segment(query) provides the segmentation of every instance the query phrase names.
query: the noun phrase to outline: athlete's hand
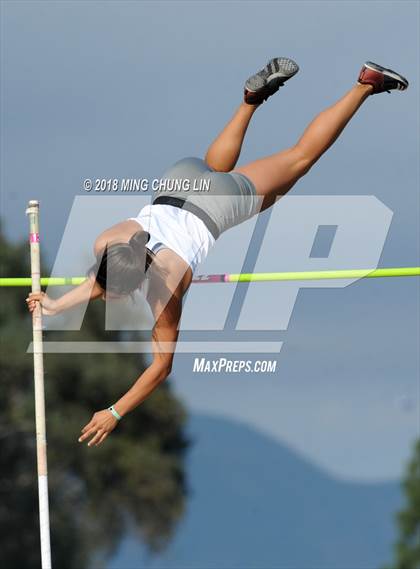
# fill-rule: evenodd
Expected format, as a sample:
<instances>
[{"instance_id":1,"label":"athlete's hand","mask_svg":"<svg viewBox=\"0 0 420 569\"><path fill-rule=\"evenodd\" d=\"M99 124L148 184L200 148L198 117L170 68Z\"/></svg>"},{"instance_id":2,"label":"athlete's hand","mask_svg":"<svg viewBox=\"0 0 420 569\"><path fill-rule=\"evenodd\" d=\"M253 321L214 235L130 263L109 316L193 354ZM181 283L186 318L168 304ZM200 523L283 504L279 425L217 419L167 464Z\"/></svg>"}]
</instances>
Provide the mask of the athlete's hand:
<instances>
[{"instance_id":1,"label":"athlete's hand","mask_svg":"<svg viewBox=\"0 0 420 569\"><path fill-rule=\"evenodd\" d=\"M82 442L90 437L92 437L87 446L99 446L115 428L118 422L118 420L113 416L111 412L107 409L95 413L89 423L81 430L82 434L77 441Z\"/></svg>"},{"instance_id":2,"label":"athlete's hand","mask_svg":"<svg viewBox=\"0 0 420 569\"><path fill-rule=\"evenodd\" d=\"M37 293L30 292L26 300L27 305L30 312L33 312L36 306L36 302L40 302L43 315L53 315L57 313L56 307L57 305L57 301L53 299L49 298L45 292L41 292Z\"/></svg>"}]
</instances>

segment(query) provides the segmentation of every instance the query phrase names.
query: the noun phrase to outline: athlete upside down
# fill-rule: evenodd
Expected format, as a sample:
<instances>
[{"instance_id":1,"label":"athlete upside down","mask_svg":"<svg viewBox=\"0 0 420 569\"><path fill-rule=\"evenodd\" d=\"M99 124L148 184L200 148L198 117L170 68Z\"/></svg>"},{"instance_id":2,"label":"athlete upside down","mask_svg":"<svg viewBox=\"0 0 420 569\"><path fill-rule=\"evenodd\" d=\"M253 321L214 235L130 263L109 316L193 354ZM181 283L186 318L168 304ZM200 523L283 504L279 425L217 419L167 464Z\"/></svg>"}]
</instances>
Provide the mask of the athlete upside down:
<instances>
[{"instance_id":1,"label":"athlete upside down","mask_svg":"<svg viewBox=\"0 0 420 569\"><path fill-rule=\"evenodd\" d=\"M80 442L90 439L89 446L101 444L116 426L120 419L144 401L171 372L182 309L182 299L190 285L195 268L205 257L221 233L273 205L277 199L287 193L336 140L361 105L370 95L393 90L406 90L408 81L397 73L371 62L363 65L356 84L336 103L317 115L294 146L237 168L235 168L248 125L257 108L299 71L298 64L287 58L277 58L270 61L265 68L248 79L245 84L244 99L232 118L208 149L205 159L187 158L178 162L165 173L164 179L208 180L209 191L205 195L188 192L189 183L183 185L186 189L175 196L163 187L152 204L143 208L137 216L116 224L98 236L93 247L97 262L88 272L88 280L54 301L44 293L30 293L26 301L31 313L39 301L44 315L53 315L92 299L118 298L131 294L147 280L149 284L146 298L156 319L152 334L153 361L124 395L110 408L97 412L81 431Z\"/></svg>"}]
</instances>

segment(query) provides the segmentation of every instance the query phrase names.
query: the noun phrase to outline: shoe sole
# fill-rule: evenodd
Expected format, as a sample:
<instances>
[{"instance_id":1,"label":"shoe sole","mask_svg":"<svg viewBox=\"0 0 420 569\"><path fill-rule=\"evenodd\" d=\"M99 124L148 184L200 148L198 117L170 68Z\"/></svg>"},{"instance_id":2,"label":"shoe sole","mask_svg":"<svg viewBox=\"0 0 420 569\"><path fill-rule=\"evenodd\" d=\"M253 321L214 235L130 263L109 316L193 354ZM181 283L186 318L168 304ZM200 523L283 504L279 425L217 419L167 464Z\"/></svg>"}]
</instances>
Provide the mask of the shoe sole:
<instances>
[{"instance_id":1,"label":"shoe sole","mask_svg":"<svg viewBox=\"0 0 420 569\"><path fill-rule=\"evenodd\" d=\"M370 61L369 61L364 64L365 67L374 71L380 72L394 79L398 82L403 84L396 89L405 90L409 86L409 82L406 78L392 70L381 66Z\"/></svg>"},{"instance_id":2,"label":"shoe sole","mask_svg":"<svg viewBox=\"0 0 420 569\"><path fill-rule=\"evenodd\" d=\"M268 86L271 83L276 80L286 80L294 76L299 71L299 66L292 60L288 58L274 58L268 62L265 68L260 71L248 79L245 84L245 89L250 92L255 93L264 87Z\"/></svg>"}]
</instances>

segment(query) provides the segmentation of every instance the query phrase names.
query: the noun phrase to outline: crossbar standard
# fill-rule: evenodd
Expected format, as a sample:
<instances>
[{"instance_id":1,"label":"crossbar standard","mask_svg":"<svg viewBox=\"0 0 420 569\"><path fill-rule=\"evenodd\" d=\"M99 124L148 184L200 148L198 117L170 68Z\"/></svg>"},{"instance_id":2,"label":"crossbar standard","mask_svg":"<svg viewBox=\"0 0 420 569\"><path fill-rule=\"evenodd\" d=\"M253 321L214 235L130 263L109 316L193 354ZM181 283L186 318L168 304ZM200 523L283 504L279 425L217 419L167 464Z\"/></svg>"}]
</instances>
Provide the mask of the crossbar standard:
<instances>
[{"instance_id":1,"label":"crossbar standard","mask_svg":"<svg viewBox=\"0 0 420 569\"><path fill-rule=\"evenodd\" d=\"M391 277L407 277L420 276L420 267L400 267L398 268L363 269L287 272L257 273L221 274L205 275L200 275L192 279L194 283L216 283L255 282L300 281L321 280L344 279L378 278ZM72 286L79 285L85 281L87 277L41 277L40 282L41 286ZM4 277L0 279L0 286L5 287L30 287L32 283L32 279L27 277Z\"/></svg>"}]
</instances>

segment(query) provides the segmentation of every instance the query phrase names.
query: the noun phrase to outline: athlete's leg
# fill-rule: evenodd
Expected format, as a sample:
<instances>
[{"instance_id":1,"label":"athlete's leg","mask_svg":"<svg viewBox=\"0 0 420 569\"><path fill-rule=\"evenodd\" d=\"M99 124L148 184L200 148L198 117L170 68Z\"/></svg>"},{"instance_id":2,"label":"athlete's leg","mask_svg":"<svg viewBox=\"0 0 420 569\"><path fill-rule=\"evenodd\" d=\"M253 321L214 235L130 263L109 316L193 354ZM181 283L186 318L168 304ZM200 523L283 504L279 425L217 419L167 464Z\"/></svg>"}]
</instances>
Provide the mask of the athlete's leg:
<instances>
[{"instance_id":1,"label":"athlete's leg","mask_svg":"<svg viewBox=\"0 0 420 569\"><path fill-rule=\"evenodd\" d=\"M356 112L373 90L372 85L363 85L357 84L342 98L336 104L321 112L309 125L295 146L273 155L256 161L234 170L247 176L254 183L258 195L264 195L263 210L273 204L277 196L284 195L297 182L335 141Z\"/></svg>"},{"instance_id":2,"label":"athlete's leg","mask_svg":"<svg viewBox=\"0 0 420 569\"><path fill-rule=\"evenodd\" d=\"M237 110L232 118L213 142L207 151L205 158L206 163L215 171L228 172L232 170L235 166L239 157L243 141L250 121L255 111L259 105L253 105L243 102Z\"/></svg>"},{"instance_id":3,"label":"athlete's leg","mask_svg":"<svg viewBox=\"0 0 420 569\"><path fill-rule=\"evenodd\" d=\"M279 90L281 86L298 72L299 67L293 60L283 57L271 59L266 66L247 80L244 87L244 101L229 122L208 149L205 160L212 169L222 172L229 172L234 168L239 157L242 145L250 121L258 106Z\"/></svg>"}]
</instances>

